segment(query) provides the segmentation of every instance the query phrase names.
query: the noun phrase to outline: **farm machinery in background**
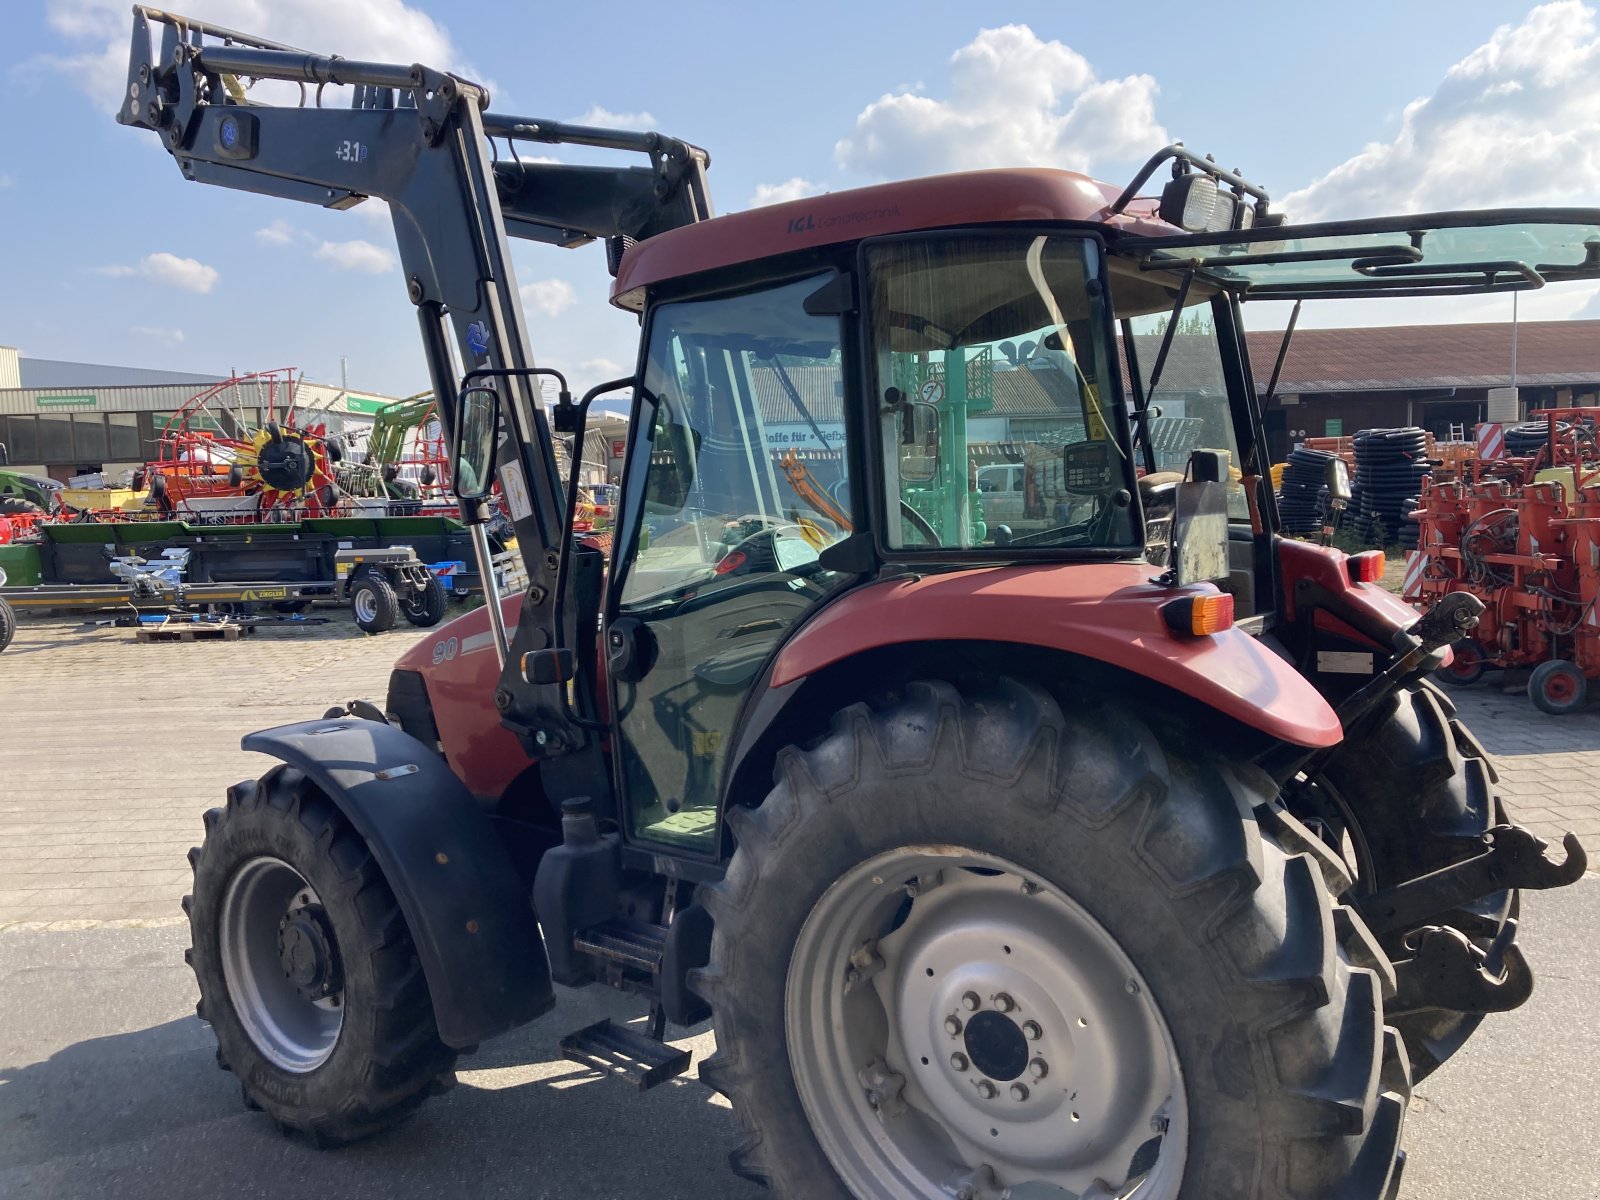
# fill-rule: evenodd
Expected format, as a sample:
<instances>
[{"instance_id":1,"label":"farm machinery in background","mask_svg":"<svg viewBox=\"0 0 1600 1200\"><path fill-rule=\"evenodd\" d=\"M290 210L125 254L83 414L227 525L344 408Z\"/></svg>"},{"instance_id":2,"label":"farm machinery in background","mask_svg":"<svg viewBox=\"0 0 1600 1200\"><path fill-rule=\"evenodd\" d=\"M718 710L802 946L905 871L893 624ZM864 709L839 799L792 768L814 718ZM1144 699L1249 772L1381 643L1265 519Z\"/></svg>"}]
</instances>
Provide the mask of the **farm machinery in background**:
<instances>
[{"instance_id":1,"label":"farm machinery in background","mask_svg":"<svg viewBox=\"0 0 1600 1200\"><path fill-rule=\"evenodd\" d=\"M341 502L333 471L341 455L339 444L328 435L325 417L296 408L296 371L289 368L229 378L192 396L159 431L157 459L147 464L143 473L152 505L162 518L194 518L203 521L282 521L331 514Z\"/></svg>"},{"instance_id":2,"label":"farm machinery in background","mask_svg":"<svg viewBox=\"0 0 1600 1200\"><path fill-rule=\"evenodd\" d=\"M1600 673L1600 407L1534 412L1532 422L1506 430L1489 425L1479 438L1488 456L1464 462L1454 478L1430 478L1422 486L1417 547L1408 557L1403 595L1427 610L1459 591L1475 595L1486 607L1475 630L1454 645L1453 662L1440 673L1446 681L1465 686L1476 681L1490 668L1531 668L1527 690L1535 706L1558 715L1583 707L1590 684Z\"/></svg>"}]
</instances>

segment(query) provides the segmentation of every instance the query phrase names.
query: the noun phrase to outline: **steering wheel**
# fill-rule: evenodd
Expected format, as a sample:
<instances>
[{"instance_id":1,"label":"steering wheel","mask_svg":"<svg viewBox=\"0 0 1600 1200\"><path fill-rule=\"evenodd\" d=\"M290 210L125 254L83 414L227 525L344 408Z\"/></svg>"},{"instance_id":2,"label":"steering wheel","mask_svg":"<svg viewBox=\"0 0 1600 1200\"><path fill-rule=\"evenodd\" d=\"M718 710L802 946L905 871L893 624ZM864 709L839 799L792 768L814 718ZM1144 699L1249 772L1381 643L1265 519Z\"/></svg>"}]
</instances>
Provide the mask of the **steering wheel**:
<instances>
[{"instance_id":1,"label":"steering wheel","mask_svg":"<svg viewBox=\"0 0 1600 1200\"><path fill-rule=\"evenodd\" d=\"M902 516L923 538L932 547L937 547L941 545L940 539L930 524L921 514L905 501L901 499L899 503Z\"/></svg>"}]
</instances>

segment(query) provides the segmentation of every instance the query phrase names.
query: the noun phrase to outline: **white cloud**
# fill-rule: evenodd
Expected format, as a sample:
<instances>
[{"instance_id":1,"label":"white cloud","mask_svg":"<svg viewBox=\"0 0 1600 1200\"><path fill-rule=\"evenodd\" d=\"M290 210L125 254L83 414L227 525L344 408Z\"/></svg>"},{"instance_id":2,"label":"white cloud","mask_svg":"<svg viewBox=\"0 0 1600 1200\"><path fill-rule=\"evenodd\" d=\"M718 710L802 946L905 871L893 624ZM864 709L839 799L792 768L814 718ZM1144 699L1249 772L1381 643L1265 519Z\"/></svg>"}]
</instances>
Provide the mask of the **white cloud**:
<instances>
[{"instance_id":1,"label":"white cloud","mask_svg":"<svg viewBox=\"0 0 1600 1200\"><path fill-rule=\"evenodd\" d=\"M140 262L140 273L153 281L187 291L203 294L211 292L219 276L216 269L191 258L185 258L166 252L158 252L147 256Z\"/></svg>"},{"instance_id":2,"label":"white cloud","mask_svg":"<svg viewBox=\"0 0 1600 1200\"><path fill-rule=\"evenodd\" d=\"M652 130L657 124L656 117L647 111L629 112L615 112L596 105L571 121L572 124L631 130Z\"/></svg>"},{"instance_id":3,"label":"white cloud","mask_svg":"<svg viewBox=\"0 0 1600 1200\"><path fill-rule=\"evenodd\" d=\"M268 226L257 230L255 235L257 242L265 246L278 247L290 245L296 240L296 230L290 223L282 219L276 219Z\"/></svg>"},{"instance_id":4,"label":"white cloud","mask_svg":"<svg viewBox=\"0 0 1600 1200\"><path fill-rule=\"evenodd\" d=\"M798 175L781 183L775 184L759 184L749 204L751 208L790 201L827 192L829 184L810 181Z\"/></svg>"},{"instance_id":5,"label":"white cloud","mask_svg":"<svg viewBox=\"0 0 1600 1200\"><path fill-rule=\"evenodd\" d=\"M520 286L519 293L524 307L550 317L555 317L577 304L577 294L572 284L562 279L548 279L533 282Z\"/></svg>"},{"instance_id":6,"label":"white cloud","mask_svg":"<svg viewBox=\"0 0 1600 1200\"><path fill-rule=\"evenodd\" d=\"M402 63L422 62L441 69L454 69L468 75L445 29L427 14L399 0L190 0L183 7L188 16L323 54ZM126 82L131 18L126 0L47 0L48 23L65 39L82 47L66 55L40 55L22 64L21 71L44 82L57 72L68 72L99 102L115 105Z\"/></svg>"},{"instance_id":7,"label":"white cloud","mask_svg":"<svg viewBox=\"0 0 1600 1200\"><path fill-rule=\"evenodd\" d=\"M313 253L316 258L329 262L339 269L374 274L381 274L396 268L397 258L392 250L360 239L342 242L323 241Z\"/></svg>"},{"instance_id":8,"label":"white cloud","mask_svg":"<svg viewBox=\"0 0 1600 1200\"><path fill-rule=\"evenodd\" d=\"M95 273L114 278L142 277L156 283L200 294L210 293L220 276L216 269L191 258L185 258L166 252L156 252L145 257L135 266L115 264L90 269Z\"/></svg>"},{"instance_id":9,"label":"white cloud","mask_svg":"<svg viewBox=\"0 0 1600 1200\"><path fill-rule=\"evenodd\" d=\"M15 178L11 175L7 173L0 173L0 190L8 190L15 186Z\"/></svg>"},{"instance_id":10,"label":"white cloud","mask_svg":"<svg viewBox=\"0 0 1600 1200\"><path fill-rule=\"evenodd\" d=\"M185 341L185 335L182 329L135 325L129 327L129 332L137 336L169 345L179 345Z\"/></svg>"},{"instance_id":11,"label":"white cloud","mask_svg":"<svg viewBox=\"0 0 1600 1200\"><path fill-rule=\"evenodd\" d=\"M608 358L599 357L586 360L579 364L579 371L598 381L623 377L627 373L625 368L620 364Z\"/></svg>"},{"instance_id":12,"label":"white cloud","mask_svg":"<svg viewBox=\"0 0 1600 1200\"><path fill-rule=\"evenodd\" d=\"M1407 104L1394 140L1371 144L1306 187L1283 198L1281 207L1295 222L1402 211L1419 212L1508 204L1571 204L1577 196L1588 202L1600 188L1600 37L1593 8L1576 0L1562 0L1533 9L1519 24L1498 27L1488 41L1451 67L1432 94Z\"/></svg>"},{"instance_id":13,"label":"white cloud","mask_svg":"<svg viewBox=\"0 0 1600 1200\"><path fill-rule=\"evenodd\" d=\"M982 167L1046 165L1088 170L1098 161L1142 158L1171 139L1155 117L1156 81L1146 74L1102 82L1084 56L1060 41L1042 41L1027 25L1010 25L983 31L950 59L950 99L938 100L911 89L882 96L859 113L853 133L838 142L834 154L842 167L881 177L900 177Z\"/></svg>"}]
</instances>

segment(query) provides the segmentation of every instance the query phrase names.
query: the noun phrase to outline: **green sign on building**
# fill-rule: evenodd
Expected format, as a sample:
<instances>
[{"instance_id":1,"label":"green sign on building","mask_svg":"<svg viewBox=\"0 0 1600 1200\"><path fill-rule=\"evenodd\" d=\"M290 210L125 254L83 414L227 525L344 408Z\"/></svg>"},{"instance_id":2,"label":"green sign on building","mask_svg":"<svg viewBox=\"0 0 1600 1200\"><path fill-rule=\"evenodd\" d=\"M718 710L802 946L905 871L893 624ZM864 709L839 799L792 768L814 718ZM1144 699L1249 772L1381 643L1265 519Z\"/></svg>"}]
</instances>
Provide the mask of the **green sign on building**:
<instances>
[{"instance_id":1,"label":"green sign on building","mask_svg":"<svg viewBox=\"0 0 1600 1200\"><path fill-rule=\"evenodd\" d=\"M42 408L93 408L97 406L97 397L93 394L61 394L35 397L36 406Z\"/></svg>"}]
</instances>

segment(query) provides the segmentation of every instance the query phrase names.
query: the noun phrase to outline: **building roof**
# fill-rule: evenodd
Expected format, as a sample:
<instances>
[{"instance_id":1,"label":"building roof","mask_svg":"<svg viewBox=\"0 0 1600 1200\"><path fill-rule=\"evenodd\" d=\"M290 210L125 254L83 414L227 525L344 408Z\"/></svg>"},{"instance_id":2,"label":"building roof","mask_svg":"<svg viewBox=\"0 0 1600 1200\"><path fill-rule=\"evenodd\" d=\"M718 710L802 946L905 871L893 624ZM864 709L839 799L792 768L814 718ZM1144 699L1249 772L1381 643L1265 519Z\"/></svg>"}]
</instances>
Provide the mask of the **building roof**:
<instances>
[{"instance_id":1,"label":"building roof","mask_svg":"<svg viewBox=\"0 0 1600 1200\"><path fill-rule=\"evenodd\" d=\"M1277 390L1281 394L1427 390L1452 387L1481 388L1511 386L1512 326L1509 322L1297 330L1293 336ZM1600 383L1600 320L1520 322L1517 331L1517 384L1521 386L1559 386ZM1278 331L1260 331L1247 335L1258 388L1265 390L1284 335Z\"/></svg>"},{"instance_id":2,"label":"building roof","mask_svg":"<svg viewBox=\"0 0 1600 1200\"><path fill-rule=\"evenodd\" d=\"M163 370L22 357L18 361L22 388L121 387L159 386L175 384L188 385L204 385L219 382L227 376Z\"/></svg>"}]
</instances>

